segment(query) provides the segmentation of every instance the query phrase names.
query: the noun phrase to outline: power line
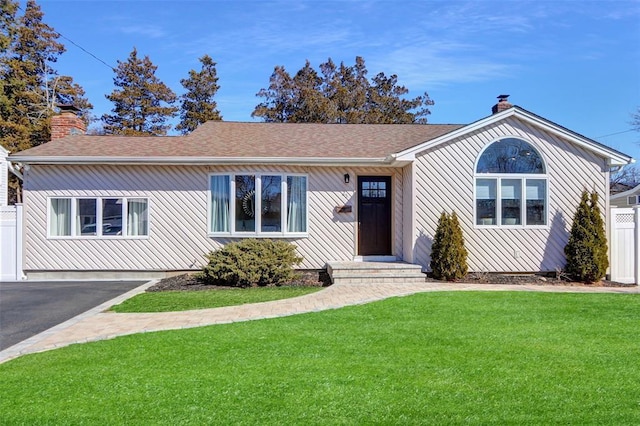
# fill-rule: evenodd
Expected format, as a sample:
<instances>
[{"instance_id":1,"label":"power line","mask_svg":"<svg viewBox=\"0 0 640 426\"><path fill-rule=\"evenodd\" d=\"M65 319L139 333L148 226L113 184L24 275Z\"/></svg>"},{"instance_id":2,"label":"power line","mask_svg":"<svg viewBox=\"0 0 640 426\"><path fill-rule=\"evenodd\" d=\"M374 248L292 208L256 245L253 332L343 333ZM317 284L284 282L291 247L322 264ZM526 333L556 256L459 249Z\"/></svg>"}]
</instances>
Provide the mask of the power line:
<instances>
[{"instance_id":1,"label":"power line","mask_svg":"<svg viewBox=\"0 0 640 426\"><path fill-rule=\"evenodd\" d=\"M634 129L629 129L627 130L621 131L609 134L596 137L597 138L602 138L617 135L626 133L634 131Z\"/></svg>"},{"instance_id":2,"label":"power line","mask_svg":"<svg viewBox=\"0 0 640 426\"><path fill-rule=\"evenodd\" d=\"M83 47L76 43L75 42L54 29L54 30L59 36L61 38L66 40L75 46L101 63L109 68L110 70L115 71L115 67L112 66L94 54ZM17 7L18 9L25 13L25 11L18 2Z\"/></svg>"},{"instance_id":3,"label":"power line","mask_svg":"<svg viewBox=\"0 0 640 426\"><path fill-rule=\"evenodd\" d=\"M115 68L100 58L95 55L76 43L72 40L66 37L60 33L57 33L61 36L60 37L68 41L75 46L92 57L106 66L113 71L115 71Z\"/></svg>"}]
</instances>

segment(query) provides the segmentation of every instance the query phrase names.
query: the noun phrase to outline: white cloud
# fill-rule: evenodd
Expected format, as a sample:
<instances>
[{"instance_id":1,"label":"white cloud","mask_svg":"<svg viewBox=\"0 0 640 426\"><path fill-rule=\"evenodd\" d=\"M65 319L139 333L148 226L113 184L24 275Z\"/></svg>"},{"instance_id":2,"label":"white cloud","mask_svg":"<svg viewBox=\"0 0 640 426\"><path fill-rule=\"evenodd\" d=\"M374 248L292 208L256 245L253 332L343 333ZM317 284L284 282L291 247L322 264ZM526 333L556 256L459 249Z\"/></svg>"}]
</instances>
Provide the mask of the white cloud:
<instances>
[{"instance_id":1,"label":"white cloud","mask_svg":"<svg viewBox=\"0 0 640 426\"><path fill-rule=\"evenodd\" d=\"M156 25L129 25L125 26L121 26L116 29L123 34L132 35L140 35L151 38L155 39L165 37L167 34L162 28Z\"/></svg>"}]
</instances>

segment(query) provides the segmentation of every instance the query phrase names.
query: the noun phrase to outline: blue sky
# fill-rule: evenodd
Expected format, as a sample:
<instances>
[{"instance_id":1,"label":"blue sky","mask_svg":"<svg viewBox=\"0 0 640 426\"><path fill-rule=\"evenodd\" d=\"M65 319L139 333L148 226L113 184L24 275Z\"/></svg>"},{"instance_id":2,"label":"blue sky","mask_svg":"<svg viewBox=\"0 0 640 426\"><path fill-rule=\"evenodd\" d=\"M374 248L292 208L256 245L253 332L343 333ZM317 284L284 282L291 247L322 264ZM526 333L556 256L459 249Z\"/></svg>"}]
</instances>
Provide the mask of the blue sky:
<instances>
[{"instance_id":1,"label":"blue sky","mask_svg":"<svg viewBox=\"0 0 640 426\"><path fill-rule=\"evenodd\" d=\"M352 65L356 56L364 57L370 77L379 72L398 75L400 84L407 86L414 97L426 91L435 102L429 123L468 123L487 116L498 94L509 94L511 102L584 135L640 159L640 133L630 131L631 114L640 104L640 1L355 1L212 1L81 1L39 0L47 23L66 38L61 40L68 48L56 65L59 73L69 75L84 87L98 117L113 107L104 97L113 90L113 71L71 43L69 39L110 65L126 60L134 45L140 55L147 55L158 68L156 75L180 95L182 88L179 82L192 69L199 69L198 58L207 53L216 61L220 87L216 100L225 121L253 121L250 115L260 99L254 95L267 84L275 65L282 65L293 75L308 59L315 68L329 58Z\"/></svg>"}]
</instances>

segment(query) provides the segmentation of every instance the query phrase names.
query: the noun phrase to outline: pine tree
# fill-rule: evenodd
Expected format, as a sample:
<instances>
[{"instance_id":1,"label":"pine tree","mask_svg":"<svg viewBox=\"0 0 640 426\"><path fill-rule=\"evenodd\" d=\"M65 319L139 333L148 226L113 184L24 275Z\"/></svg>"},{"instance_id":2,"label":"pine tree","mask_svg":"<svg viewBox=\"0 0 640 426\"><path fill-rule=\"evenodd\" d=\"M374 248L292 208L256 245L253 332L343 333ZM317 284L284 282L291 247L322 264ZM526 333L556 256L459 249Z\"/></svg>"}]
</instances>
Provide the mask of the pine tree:
<instances>
[{"instance_id":1,"label":"pine tree","mask_svg":"<svg viewBox=\"0 0 640 426\"><path fill-rule=\"evenodd\" d=\"M53 67L59 56L65 52L65 46L58 41L59 34L43 21L44 14L34 0L27 1L23 16L18 16L19 2L4 0L0 3L0 144L11 152L23 150L47 142L50 137L50 116L56 112L57 106L62 103L70 103L80 107L86 118L92 106L84 96L84 91L68 76L60 76ZM18 185L15 179L10 182L10 201L15 203Z\"/></svg>"},{"instance_id":2,"label":"pine tree","mask_svg":"<svg viewBox=\"0 0 640 426\"><path fill-rule=\"evenodd\" d=\"M322 79L318 74L311 66L308 60L305 65L293 78L293 89L291 93L292 112L287 122L327 122L330 118L331 114L330 101L322 95L321 91Z\"/></svg>"},{"instance_id":3,"label":"pine tree","mask_svg":"<svg viewBox=\"0 0 640 426\"><path fill-rule=\"evenodd\" d=\"M294 86L293 79L283 66L276 66L270 78L270 84L268 89L262 88L256 96L266 98L265 101L257 105L251 115L253 117L260 117L266 122L288 122L293 110L293 94Z\"/></svg>"},{"instance_id":4,"label":"pine tree","mask_svg":"<svg viewBox=\"0 0 640 426\"><path fill-rule=\"evenodd\" d=\"M266 99L256 106L251 116L263 118L266 122L302 122L362 124L367 123L426 123L426 116L430 113L428 107L433 104L427 94L410 99L405 97L409 91L406 87L397 85L398 77L394 75L388 77L383 73L378 73L370 82L367 76L368 72L363 57L356 57L355 64L350 67L342 63L337 67L330 57L325 63L320 64L320 75L313 69L308 61L302 69L292 78L283 67L277 66L271 76L269 88L260 90L256 96Z\"/></svg>"},{"instance_id":5,"label":"pine tree","mask_svg":"<svg viewBox=\"0 0 640 426\"><path fill-rule=\"evenodd\" d=\"M430 265L434 278L450 281L463 278L468 273L467 258L467 252L464 246L464 239L461 227L456 213L454 212L450 215L443 211L438 222L431 249L431 260Z\"/></svg>"},{"instance_id":6,"label":"pine tree","mask_svg":"<svg viewBox=\"0 0 640 426\"><path fill-rule=\"evenodd\" d=\"M166 122L177 114L178 108L173 106L177 99L176 94L155 75L157 68L146 55L143 59L138 58L135 46L126 62L119 61L115 71L114 84L117 88L109 95L105 97L114 103L113 114L106 114L102 115L103 128L106 134L113 134L133 136L165 135L171 126Z\"/></svg>"},{"instance_id":7,"label":"pine tree","mask_svg":"<svg viewBox=\"0 0 640 426\"><path fill-rule=\"evenodd\" d=\"M574 216L569 239L564 249L567 261L566 272L576 279L587 283L597 281L605 276L608 265L608 250L604 224L598 204L598 194L594 192L590 195L586 190L581 194L581 199Z\"/></svg>"},{"instance_id":8,"label":"pine tree","mask_svg":"<svg viewBox=\"0 0 640 426\"><path fill-rule=\"evenodd\" d=\"M210 120L222 120L222 117L217 109L217 104L214 99L214 97L220 87L217 83L218 79L216 69L216 64L210 56L206 55L199 59L202 65L201 71L197 72L194 70L189 71L189 79L181 79L181 84L188 91L179 97L181 100L180 115L181 120L175 129L185 134L189 133L197 128L201 124Z\"/></svg>"},{"instance_id":9,"label":"pine tree","mask_svg":"<svg viewBox=\"0 0 640 426\"><path fill-rule=\"evenodd\" d=\"M595 281L596 281L602 278L606 275L606 271L609 265L608 252L608 244L606 234L604 221L600 210L598 194L594 191L590 197L590 210L595 233L595 263L598 268Z\"/></svg>"}]
</instances>

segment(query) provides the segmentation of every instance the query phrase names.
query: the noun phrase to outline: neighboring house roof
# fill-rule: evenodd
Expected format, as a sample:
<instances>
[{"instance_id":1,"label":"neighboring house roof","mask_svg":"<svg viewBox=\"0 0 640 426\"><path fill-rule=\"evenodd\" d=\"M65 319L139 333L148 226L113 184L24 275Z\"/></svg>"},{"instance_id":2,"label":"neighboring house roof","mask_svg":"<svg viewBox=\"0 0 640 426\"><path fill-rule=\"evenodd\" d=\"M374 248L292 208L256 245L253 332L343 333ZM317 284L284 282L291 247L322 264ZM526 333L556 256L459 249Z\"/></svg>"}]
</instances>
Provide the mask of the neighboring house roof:
<instances>
[{"instance_id":1,"label":"neighboring house roof","mask_svg":"<svg viewBox=\"0 0 640 426\"><path fill-rule=\"evenodd\" d=\"M334 162L384 162L393 154L462 127L463 125L382 124L378 125L271 123L253 123L209 121L187 136L169 137L141 137L76 135L58 139L13 155L12 161L28 163L124 163L141 162L174 163L249 162L254 159L264 162L311 162L324 160Z\"/></svg>"},{"instance_id":2,"label":"neighboring house roof","mask_svg":"<svg viewBox=\"0 0 640 426\"><path fill-rule=\"evenodd\" d=\"M619 182L615 183L610 186L610 193L613 197L613 195L627 191L635 187L635 185L631 185Z\"/></svg>"},{"instance_id":3,"label":"neighboring house roof","mask_svg":"<svg viewBox=\"0 0 640 426\"><path fill-rule=\"evenodd\" d=\"M377 164L404 164L413 160L417 153L465 135L502 120L514 117L569 141L606 159L611 166L626 165L634 161L631 157L516 106L467 125L399 124L340 124L254 123L210 121L202 125L189 135L172 137L141 137L76 135L62 138L9 156L11 161L29 164L137 164L141 163L172 164L242 164L255 163L290 164L352 164L356 165Z\"/></svg>"},{"instance_id":4,"label":"neighboring house roof","mask_svg":"<svg viewBox=\"0 0 640 426\"><path fill-rule=\"evenodd\" d=\"M610 200L624 199L625 198L629 196L636 195L640 195L640 184L626 191L617 193L618 194L612 195L610 196Z\"/></svg>"}]
</instances>

